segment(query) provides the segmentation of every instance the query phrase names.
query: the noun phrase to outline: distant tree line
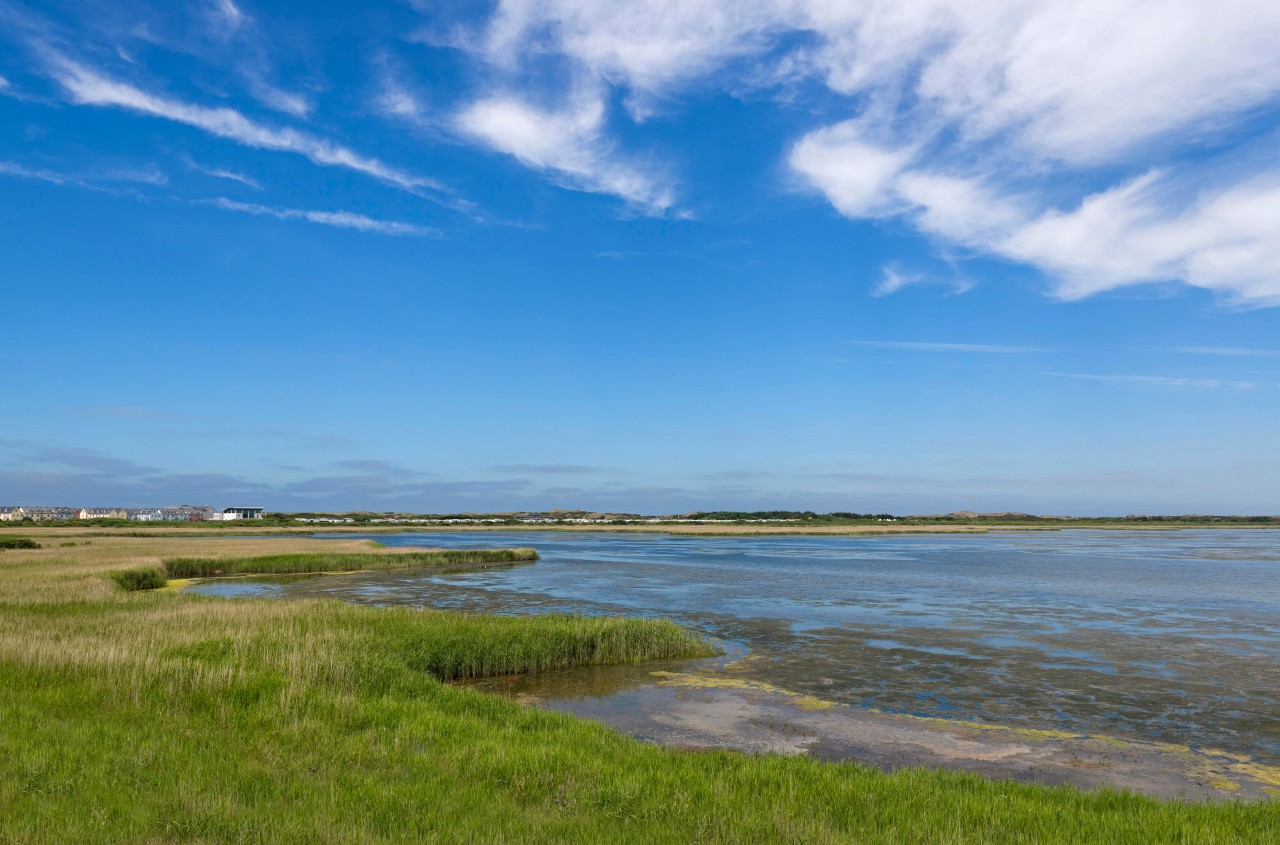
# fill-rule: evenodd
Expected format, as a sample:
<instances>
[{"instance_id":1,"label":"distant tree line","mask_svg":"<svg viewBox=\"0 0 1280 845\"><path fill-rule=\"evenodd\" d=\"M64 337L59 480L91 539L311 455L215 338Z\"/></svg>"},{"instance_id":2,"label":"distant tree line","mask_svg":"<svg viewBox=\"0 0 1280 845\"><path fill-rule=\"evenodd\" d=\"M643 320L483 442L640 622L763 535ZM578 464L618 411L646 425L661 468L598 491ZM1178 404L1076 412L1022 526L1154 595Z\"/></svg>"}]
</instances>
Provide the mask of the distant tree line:
<instances>
[{"instance_id":1,"label":"distant tree line","mask_svg":"<svg viewBox=\"0 0 1280 845\"><path fill-rule=\"evenodd\" d=\"M803 520L807 521L824 520L865 520L894 519L894 515L886 513L872 514L863 514L852 512L832 512L828 514L820 514L811 510L801 511L770 510L749 512L735 511L694 512L686 516L691 519L712 519L737 521L746 520Z\"/></svg>"}]
</instances>

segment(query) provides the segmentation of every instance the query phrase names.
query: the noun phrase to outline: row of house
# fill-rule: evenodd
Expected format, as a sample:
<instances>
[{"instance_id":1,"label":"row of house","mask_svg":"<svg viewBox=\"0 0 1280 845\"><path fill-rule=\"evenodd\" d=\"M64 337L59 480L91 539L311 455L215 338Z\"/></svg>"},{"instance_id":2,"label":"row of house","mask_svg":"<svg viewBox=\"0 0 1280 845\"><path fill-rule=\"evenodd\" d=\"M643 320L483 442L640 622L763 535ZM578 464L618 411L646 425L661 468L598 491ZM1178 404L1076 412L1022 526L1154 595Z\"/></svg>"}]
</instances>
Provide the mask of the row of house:
<instances>
[{"instance_id":1,"label":"row of house","mask_svg":"<svg viewBox=\"0 0 1280 845\"><path fill-rule=\"evenodd\" d=\"M32 521L37 522L83 519L123 519L146 522L154 521L189 522L222 521L241 519L261 519L265 509L261 507L230 507L220 511L210 506L177 505L157 508L87 508L24 506L0 507L0 522Z\"/></svg>"}]
</instances>

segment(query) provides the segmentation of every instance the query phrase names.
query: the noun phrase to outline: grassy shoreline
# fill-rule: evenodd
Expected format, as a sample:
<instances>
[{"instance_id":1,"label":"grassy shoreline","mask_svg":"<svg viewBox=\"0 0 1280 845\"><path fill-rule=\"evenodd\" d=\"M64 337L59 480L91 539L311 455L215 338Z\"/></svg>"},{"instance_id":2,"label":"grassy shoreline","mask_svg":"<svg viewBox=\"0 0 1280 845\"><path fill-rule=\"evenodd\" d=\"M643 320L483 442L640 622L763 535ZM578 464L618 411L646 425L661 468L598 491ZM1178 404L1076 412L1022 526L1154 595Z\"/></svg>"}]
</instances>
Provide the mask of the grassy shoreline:
<instances>
[{"instance_id":1,"label":"grassy shoreline","mask_svg":"<svg viewBox=\"0 0 1280 845\"><path fill-rule=\"evenodd\" d=\"M163 561L163 569L169 578L185 579L230 575L254 575L351 572L441 566L501 563L530 562L538 560L538 553L532 548L512 549L466 549L353 553L349 552L269 555L250 557L194 557L172 558Z\"/></svg>"},{"instance_id":2,"label":"grassy shoreline","mask_svg":"<svg viewBox=\"0 0 1280 845\"><path fill-rule=\"evenodd\" d=\"M1280 802L1205 804L1164 802L1129 794L1014 784L943 771L905 770L888 774L863 766L793 758L681 752L645 745L593 723L448 685L450 678L705 652L705 644L668 622L570 617L492 617L346 605L331 601L226 600L172 592L123 592L108 574L191 555L189 538L96 537L86 546L4 551L0 565L0 842L68 842L763 842L956 843L1108 842L1263 843L1280 839ZM358 540L200 539L199 555L215 559L333 553L370 554Z\"/></svg>"}]
</instances>

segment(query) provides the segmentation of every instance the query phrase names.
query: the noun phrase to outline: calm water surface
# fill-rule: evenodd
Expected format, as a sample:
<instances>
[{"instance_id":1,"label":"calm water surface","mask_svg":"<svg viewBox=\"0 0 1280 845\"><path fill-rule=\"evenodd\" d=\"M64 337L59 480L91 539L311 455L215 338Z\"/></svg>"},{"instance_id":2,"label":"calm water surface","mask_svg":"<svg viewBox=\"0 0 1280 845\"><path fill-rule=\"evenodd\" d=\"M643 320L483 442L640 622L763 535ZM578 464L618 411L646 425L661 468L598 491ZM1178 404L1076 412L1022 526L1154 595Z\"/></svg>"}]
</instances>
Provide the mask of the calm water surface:
<instances>
[{"instance_id":1,"label":"calm water surface","mask_svg":"<svg viewBox=\"0 0 1280 845\"><path fill-rule=\"evenodd\" d=\"M930 716L1163 740L1280 758L1280 531L1083 531L956 536L698 538L655 535L541 532L458 532L375 536L386 545L462 548L534 545L543 557L534 565L447 572L424 570L318 577L207 581L192 589L218 595L328 596L355 602L505 613L567 612L666 616L750 650L740 674L845 704Z\"/></svg>"}]
</instances>

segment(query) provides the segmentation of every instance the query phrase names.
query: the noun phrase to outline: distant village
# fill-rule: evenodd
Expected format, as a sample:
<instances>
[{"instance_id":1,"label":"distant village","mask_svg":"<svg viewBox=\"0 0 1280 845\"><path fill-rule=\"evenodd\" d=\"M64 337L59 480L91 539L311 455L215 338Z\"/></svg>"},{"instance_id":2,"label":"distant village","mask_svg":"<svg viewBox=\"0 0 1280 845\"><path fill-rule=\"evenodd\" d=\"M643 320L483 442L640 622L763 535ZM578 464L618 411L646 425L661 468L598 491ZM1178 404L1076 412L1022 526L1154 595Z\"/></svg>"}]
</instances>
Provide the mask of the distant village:
<instances>
[{"instance_id":1,"label":"distant village","mask_svg":"<svg viewBox=\"0 0 1280 845\"><path fill-rule=\"evenodd\" d=\"M21 521L42 522L67 520L116 519L144 522L211 522L263 518L263 507L231 507L220 510L210 506L176 505L171 506L148 508L89 508L24 506L0 507L0 522L17 522Z\"/></svg>"}]
</instances>

